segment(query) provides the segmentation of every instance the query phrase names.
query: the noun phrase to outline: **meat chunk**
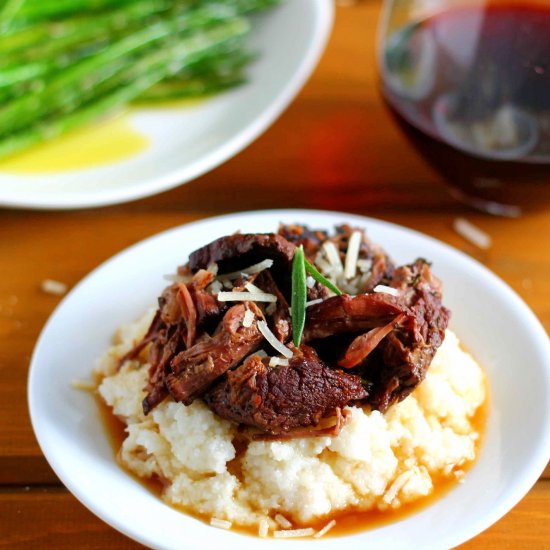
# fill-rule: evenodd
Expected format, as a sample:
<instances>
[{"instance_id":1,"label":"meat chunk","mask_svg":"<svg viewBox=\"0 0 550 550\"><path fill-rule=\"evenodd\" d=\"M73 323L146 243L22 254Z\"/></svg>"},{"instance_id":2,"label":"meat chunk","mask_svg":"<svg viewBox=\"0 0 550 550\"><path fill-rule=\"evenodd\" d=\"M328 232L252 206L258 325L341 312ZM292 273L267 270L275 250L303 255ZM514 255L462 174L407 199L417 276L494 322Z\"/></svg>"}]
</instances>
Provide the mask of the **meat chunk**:
<instances>
[{"instance_id":1,"label":"meat chunk","mask_svg":"<svg viewBox=\"0 0 550 550\"><path fill-rule=\"evenodd\" d=\"M304 341L311 341L345 333L357 335L344 352L338 364L347 368L355 367L360 374L372 384L372 392L368 399L371 406L384 412L394 403L407 397L424 378L437 349L443 341L449 317L449 311L442 306L441 284L432 274L428 263L423 260L418 260L412 264L397 268L389 282L390 286L400 291L398 297L382 293L365 294L353 297L346 295L333 297L309 308L304 333Z\"/></svg>"},{"instance_id":2,"label":"meat chunk","mask_svg":"<svg viewBox=\"0 0 550 550\"><path fill-rule=\"evenodd\" d=\"M164 376L164 382L169 392L176 401L180 401L187 405L204 392L214 381L228 370L238 364L248 355L257 349L263 338L257 326L257 318L263 318L262 311L250 302L250 309L255 313L255 319L250 327L244 327L243 321L246 310L246 305L242 304L235 305L227 311L219 328L213 337L207 337L192 347L178 354L170 363L170 372Z\"/></svg>"},{"instance_id":3,"label":"meat chunk","mask_svg":"<svg viewBox=\"0 0 550 550\"><path fill-rule=\"evenodd\" d=\"M332 369L323 364L313 349L303 345L300 352L291 359L288 366L268 367L266 359L262 360L259 356L253 356L241 366L233 371L228 372L225 379L204 396L204 400L213 411L220 416L238 423L254 427L271 434L284 434L295 428L316 426L322 418L334 415L337 410L352 402L367 398L367 393L359 376L345 373L338 369Z\"/></svg>"},{"instance_id":4,"label":"meat chunk","mask_svg":"<svg viewBox=\"0 0 550 550\"><path fill-rule=\"evenodd\" d=\"M305 342L327 337L335 334L355 332L355 333L387 325L398 315L403 312L403 306L399 304L395 298L389 295L380 293L373 293L354 296L344 295L334 296L308 308L306 322L303 337Z\"/></svg>"},{"instance_id":5,"label":"meat chunk","mask_svg":"<svg viewBox=\"0 0 550 550\"><path fill-rule=\"evenodd\" d=\"M355 338L347 349L343 358L338 363L338 365L347 368L353 368L360 364L380 343L385 337L398 327L401 322L405 319L406 315L402 313L385 326L375 328Z\"/></svg>"},{"instance_id":6,"label":"meat chunk","mask_svg":"<svg viewBox=\"0 0 550 550\"><path fill-rule=\"evenodd\" d=\"M431 272L429 264L421 258L412 264L400 267L395 272L390 285L401 290L401 299L408 310L408 316L379 344L384 369L375 367L363 375L372 378L374 390L369 399L371 406L385 412L392 404L407 397L419 383L423 381L436 351L443 342L450 315L449 310L442 305L441 283Z\"/></svg>"},{"instance_id":7,"label":"meat chunk","mask_svg":"<svg viewBox=\"0 0 550 550\"><path fill-rule=\"evenodd\" d=\"M295 246L280 235L269 233L271 234L236 234L220 238L192 253L189 258L189 269L194 272L215 262L218 266L218 272L222 274L239 270L267 259L271 259L274 263L271 271L278 284L282 286L283 291L288 297L290 290L290 275Z\"/></svg>"},{"instance_id":8,"label":"meat chunk","mask_svg":"<svg viewBox=\"0 0 550 550\"><path fill-rule=\"evenodd\" d=\"M310 230L307 226L295 224L280 224L278 233L296 246L302 245L304 248L304 252L309 261L314 261L315 257L324 241L328 240L328 234L326 231L318 230Z\"/></svg>"}]
</instances>

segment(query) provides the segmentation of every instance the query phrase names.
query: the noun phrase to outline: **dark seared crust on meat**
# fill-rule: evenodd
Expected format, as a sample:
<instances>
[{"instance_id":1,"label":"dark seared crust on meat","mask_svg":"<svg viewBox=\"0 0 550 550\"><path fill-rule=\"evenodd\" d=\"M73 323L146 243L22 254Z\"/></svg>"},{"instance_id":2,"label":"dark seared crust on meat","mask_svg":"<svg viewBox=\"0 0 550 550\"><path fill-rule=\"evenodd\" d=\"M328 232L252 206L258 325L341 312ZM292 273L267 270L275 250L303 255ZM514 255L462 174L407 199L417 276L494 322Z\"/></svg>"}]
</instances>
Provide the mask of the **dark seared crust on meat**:
<instances>
[{"instance_id":1,"label":"dark seared crust on meat","mask_svg":"<svg viewBox=\"0 0 550 550\"><path fill-rule=\"evenodd\" d=\"M268 234L236 234L220 238L201 248L192 253L189 258L189 268L194 272L213 263L218 264L218 273L223 274L243 269L267 259L271 259L274 263L271 272L287 297L290 297L290 275L295 246L283 237L276 234L270 233Z\"/></svg>"},{"instance_id":2,"label":"dark seared crust on meat","mask_svg":"<svg viewBox=\"0 0 550 550\"><path fill-rule=\"evenodd\" d=\"M206 403L219 416L238 423L257 428L271 434L282 434L299 427L316 426L322 418L332 416L338 408L367 397L367 392L363 386L359 376L348 374L338 369L332 369L323 364L313 349L303 345L300 352L291 359L288 366L269 367L259 356L253 356L235 370L228 372L224 380L202 397Z\"/></svg>"}]
</instances>

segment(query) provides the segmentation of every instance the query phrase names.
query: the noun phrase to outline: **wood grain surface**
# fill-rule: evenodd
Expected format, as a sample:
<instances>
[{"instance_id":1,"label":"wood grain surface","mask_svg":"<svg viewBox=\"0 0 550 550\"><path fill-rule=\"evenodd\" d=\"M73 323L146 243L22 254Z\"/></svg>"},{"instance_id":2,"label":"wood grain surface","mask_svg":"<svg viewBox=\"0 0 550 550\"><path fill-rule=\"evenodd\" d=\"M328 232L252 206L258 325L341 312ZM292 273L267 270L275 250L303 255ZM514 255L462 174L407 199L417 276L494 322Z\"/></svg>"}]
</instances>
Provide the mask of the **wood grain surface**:
<instances>
[{"instance_id":1,"label":"wood grain surface","mask_svg":"<svg viewBox=\"0 0 550 550\"><path fill-rule=\"evenodd\" d=\"M90 514L63 488L43 457L32 432L27 411L26 388L29 361L39 332L61 298L41 292L40 285L45 278L56 279L71 287L104 260L133 243L165 229L208 216L243 210L282 207L341 209L377 217L427 233L470 254L505 280L528 304L550 332L550 211L543 207L518 219L497 219L473 212L451 199L444 184L407 144L385 109L378 90L374 46L374 37L379 5L378 0L337 7L336 25L328 49L313 77L283 116L254 144L218 169L178 189L136 202L106 208L67 212L41 212L0 210L0 379L0 534L0 545L9 548L140 548ZM549 470L519 505L490 529L466 544L463 548L550 548L550 474ZM465 216L493 237L493 247L483 253L454 232L451 224L457 216Z\"/></svg>"}]
</instances>

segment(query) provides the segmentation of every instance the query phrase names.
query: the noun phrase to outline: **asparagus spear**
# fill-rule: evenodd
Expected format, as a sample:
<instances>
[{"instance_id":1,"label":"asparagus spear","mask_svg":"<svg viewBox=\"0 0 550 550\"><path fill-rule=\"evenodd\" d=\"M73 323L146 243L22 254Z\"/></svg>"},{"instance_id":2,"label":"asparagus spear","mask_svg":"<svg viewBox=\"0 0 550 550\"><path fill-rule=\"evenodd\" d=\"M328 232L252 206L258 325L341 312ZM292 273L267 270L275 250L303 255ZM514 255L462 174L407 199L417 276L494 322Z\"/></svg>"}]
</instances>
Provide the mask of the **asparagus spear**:
<instances>
[{"instance_id":1,"label":"asparagus spear","mask_svg":"<svg viewBox=\"0 0 550 550\"><path fill-rule=\"evenodd\" d=\"M243 82L242 69L251 59L251 55L243 50L241 41L249 26L235 15L252 13L276 4L279 0L5 0L0 6L0 128L0 156L7 155L86 123L140 96L150 100L203 95Z\"/></svg>"},{"instance_id":2,"label":"asparagus spear","mask_svg":"<svg viewBox=\"0 0 550 550\"><path fill-rule=\"evenodd\" d=\"M0 33L4 33L10 30L14 23L14 21L24 2L24 0L7 0L0 10Z\"/></svg>"},{"instance_id":3,"label":"asparagus spear","mask_svg":"<svg viewBox=\"0 0 550 550\"><path fill-rule=\"evenodd\" d=\"M135 101L137 104L159 102L179 99L203 97L237 86L245 81L244 77L239 74L229 76L204 78L195 78L180 82L175 81L161 82L157 84L139 96Z\"/></svg>"},{"instance_id":4,"label":"asparagus spear","mask_svg":"<svg viewBox=\"0 0 550 550\"><path fill-rule=\"evenodd\" d=\"M44 59L60 53L66 53L74 46L86 41L108 37L114 34L128 31L134 25L142 27L152 17L165 12L174 6L173 0L137 0L132 4L123 6L106 13L92 14L84 13L79 16L62 21L54 22L49 21L38 23L30 27L0 36L0 64L7 65L25 59L29 60Z\"/></svg>"},{"instance_id":5,"label":"asparagus spear","mask_svg":"<svg viewBox=\"0 0 550 550\"><path fill-rule=\"evenodd\" d=\"M125 37L99 53L80 62L60 73L45 84L43 88L17 99L0 109L0 134L7 134L15 131L30 123L35 119L55 111L76 100L85 99L93 94L93 88L103 81L112 77L119 71L124 69L132 59L132 55L169 36L204 26L205 22L211 23L216 22L217 14L206 9L191 12L173 20L159 22L141 31Z\"/></svg>"},{"instance_id":6,"label":"asparagus spear","mask_svg":"<svg viewBox=\"0 0 550 550\"><path fill-rule=\"evenodd\" d=\"M219 47L248 31L248 25L245 20L237 19L224 24L221 24L184 39L175 44L156 51L154 55L142 59L134 72L138 78L126 80L124 84L113 82L111 92L93 99L82 106L76 103L71 111L66 114L49 117L43 122L35 123L22 130L7 137L0 142L0 158L10 155L42 141L56 137L74 128L90 122L100 116L118 109L150 88L155 84L179 72L206 50Z\"/></svg>"},{"instance_id":7,"label":"asparagus spear","mask_svg":"<svg viewBox=\"0 0 550 550\"><path fill-rule=\"evenodd\" d=\"M22 5L12 19L13 24L21 26L25 24L46 20L50 20L67 16L73 14L77 14L86 11L96 11L118 7L124 4L131 4L134 0L42 0L28 1Z\"/></svg>"},{"instance_id":8,"label":"asparagus spear","mask_svg":"<svg viewBox=\"0 0 550 550\"><path fill-rule=\"evenodd\" d=\"M110 10L119 6L131 4L134 0L39 0L41 1L26 2L18 9L12 20L13 24L21 26L46 20L58 19L84 12L97 12L103 10ZM238 14L247 14L264 10L277 4L281 1L279 0L173 0L174 6L194 6L218 4L238 10Z\"/></svg>"},{"instance_id":9,"label":"asparagus spear","mask_svg":"<svg viewBox=\"0 0 550 550\"><path fill-rule=\"evenodd\" d=\"M243 50L241 46L221 52L213 51L195 62L190 64L182 71L172 77L161 82L140 96L136 101L140 103L147 102L156 102L181 98L189 98L210 95L241 84L246 81L242 70L255 56L249 52Z\"/></svg>"},{"instance_id":10,"label":"asparagus spear","mask_svg":"<svg viewBox=\"0 0 550 550\"><path fill-rule=\"evenodd\" d=\"M42 44L28 47L21 51L0 56L0 89L14 87L9 93L0 92L0 98L5 100L11 96L15 96L22 87L22 83L28 83L72 64L81 58L85 57L106 46L122 34L120 29L124 29L124 34L132 31L138 23L142 26L144 19L167 9L171 3L161 0L148 0L125 9L117 10L107 16L89 18L84 24L72 25L63 24L63 29L55 28L54 24L49 26L56 36ZM3 42L0 38L0 54L4 44L9 42L9 36Z\"/></svg>"}]
</instances>

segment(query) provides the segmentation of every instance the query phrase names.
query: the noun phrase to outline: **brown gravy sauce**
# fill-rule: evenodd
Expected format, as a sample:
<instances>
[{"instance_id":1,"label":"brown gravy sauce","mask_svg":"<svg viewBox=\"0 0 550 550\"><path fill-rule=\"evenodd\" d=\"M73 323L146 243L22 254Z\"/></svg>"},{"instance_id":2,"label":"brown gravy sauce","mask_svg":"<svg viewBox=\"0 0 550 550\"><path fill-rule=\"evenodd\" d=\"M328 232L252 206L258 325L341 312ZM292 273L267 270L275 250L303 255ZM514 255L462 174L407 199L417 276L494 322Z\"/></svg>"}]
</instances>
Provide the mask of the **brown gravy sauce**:
<instances>
[{"instance_id":1,"label":"brown gravy sauce","mask_svg":"<svg viewBox=\"0 0 550 550\"><path fill-rule=\"evenodd\" d=\"M433 478L434 489L431 494L410 503L404 504L397 509L361 511L351 510L336 512L329 517L302 525L294 523L292 528L313 527L316 531L321 529L332 519L336 519L336 525L326 533L323 538L351 534L383 526L410 516L428 507L444 496L458 484L459 480L451 476L447 477ZM97 394L96 399L102 420L109 438L115 457L123 469L138 482L160 498L164 487L164 482L160 478L145 479L139 477L125 468L118 459L119 451L126 436L124 423L118 419ZM471 421L473 427L480 437L475 443L477 458L484 434L489 407L489 395L486 381L485 380L486 394L484 403L479 407ZM210 522L211 516L198 514L183 507L170 505L184 513L206 523ZM231 530L258 537L258 527L233 525ZM462 465L460 470L467 472L474 464L475 460Z\"/></svg>"}]
</instances>

